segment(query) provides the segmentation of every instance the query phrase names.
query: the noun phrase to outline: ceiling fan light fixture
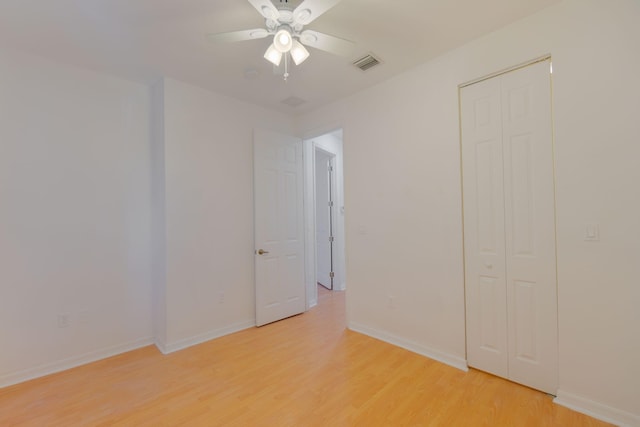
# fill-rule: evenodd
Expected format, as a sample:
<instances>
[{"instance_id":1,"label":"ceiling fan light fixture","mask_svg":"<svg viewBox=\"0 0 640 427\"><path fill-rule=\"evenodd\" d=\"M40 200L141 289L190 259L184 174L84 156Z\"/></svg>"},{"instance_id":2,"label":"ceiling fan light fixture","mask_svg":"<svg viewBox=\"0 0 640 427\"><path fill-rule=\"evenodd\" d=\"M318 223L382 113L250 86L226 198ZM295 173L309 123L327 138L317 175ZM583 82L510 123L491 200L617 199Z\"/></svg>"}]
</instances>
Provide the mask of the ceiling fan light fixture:
<instances>
[{"instance_id":1,"label":"ceiling fan light fixture","mask_svg":"<svg viewBox=\"0 0 640 427\"><path fill-rule=\"evenodd\" d=\"M310 55L306 48L308 46L341 56L350 56L355 44L348 40L311 30L304 30L305 26L313 21L342 0L279 0L279 5L275 6L276 0L247 0L265 20L264 28L259 28L213 34L206 35L212 42L234 42L271 37L271 42L264 54L264 58L271 62L274 68L279 68L284 56L284 81L289 77L290 62L300 66ZM256 77L256 72L245 72L245 78L251 78Z\"/></svg>"},{"instance_id":2,"label":"ceiling fan light fixture","mask_svg":"<svg viewBox=\"0 0 640 427\"><path fill-rule=\"evenodd\" d=\"M273 43L272 43L267 50L264 55L265 56L263 57L276 66L279 66L280 63L283 55L283 53L278 50Z\"/></svg>"},{"instance_id":3,"label":"ceiling fan light fixture","mask_svg":"<svg viewBox=\"0 0 640 427\"><path fill-rule=\"evenodd\" d=\"M284 53L289 52L293 45L293 38L289 30L285 28L283 28L276 32L273 41L273 45L279 52Z\"/></svg>"},{"instance_id":4,"label":"ceiling fan light fixture","mask_svg":"<svg viewBox=\"0 0 640 427\"><path fill-rule=\"evenodd\" d=\"M292 49L291 47L290 53L295 65L299 65L303 62L308 58L310 54L306 48L297 40L293 40L292 45Z\"/></svg>"}]
</instances>

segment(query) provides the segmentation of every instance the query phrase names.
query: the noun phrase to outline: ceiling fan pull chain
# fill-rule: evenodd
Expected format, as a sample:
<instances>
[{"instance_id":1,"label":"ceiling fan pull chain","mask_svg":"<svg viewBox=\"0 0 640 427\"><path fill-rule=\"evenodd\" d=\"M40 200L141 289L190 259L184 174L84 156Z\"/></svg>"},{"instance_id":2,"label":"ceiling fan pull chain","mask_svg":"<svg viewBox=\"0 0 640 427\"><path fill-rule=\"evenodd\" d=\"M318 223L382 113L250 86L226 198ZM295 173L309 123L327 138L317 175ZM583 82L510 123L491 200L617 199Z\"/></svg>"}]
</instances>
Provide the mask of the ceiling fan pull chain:
<instances>
[{"instance_id":1,"label":"ceiling fan pull chain","mask_svg":"<svg viewBox=\"0 0 640 427\"><path fill-rule=\"evenodd\" d=\"M285 52L285 58L284 68L285 66L284 81L286 82L289 76L288 69L289 55L288 51L286 54Z\"/></svg>"}]
</instances>

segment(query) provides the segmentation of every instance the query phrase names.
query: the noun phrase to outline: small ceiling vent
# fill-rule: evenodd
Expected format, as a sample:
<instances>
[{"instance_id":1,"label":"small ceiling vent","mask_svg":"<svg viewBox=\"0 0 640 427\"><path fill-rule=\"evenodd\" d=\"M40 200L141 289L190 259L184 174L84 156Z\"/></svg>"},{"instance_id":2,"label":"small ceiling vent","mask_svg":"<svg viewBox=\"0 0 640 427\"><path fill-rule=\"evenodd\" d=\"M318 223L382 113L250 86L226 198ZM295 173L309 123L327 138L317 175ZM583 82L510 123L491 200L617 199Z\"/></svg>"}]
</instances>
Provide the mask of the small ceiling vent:
<instances>
[{"instance_id":1,"label":"small ceiling vent","mask_svg":"<svg viewBox=\"0 0 640 427\"><path fill-rule=\"evenodd\" d=\"M373 67L383 62L372 54L370 53L365 56L353 62L356 67L363 71L366 71Z\"/></svg>"},{"instance_id":2,"label":"small ceiling vent","mask_svg":"<svg viewBox=\"0 0 640 427\"><path fill-rule=\"evenodd\" d=\"M299 97L291 96L281 101L282 103L291 107L297 107L307 102Z\"/></svg>"}]
</instances>

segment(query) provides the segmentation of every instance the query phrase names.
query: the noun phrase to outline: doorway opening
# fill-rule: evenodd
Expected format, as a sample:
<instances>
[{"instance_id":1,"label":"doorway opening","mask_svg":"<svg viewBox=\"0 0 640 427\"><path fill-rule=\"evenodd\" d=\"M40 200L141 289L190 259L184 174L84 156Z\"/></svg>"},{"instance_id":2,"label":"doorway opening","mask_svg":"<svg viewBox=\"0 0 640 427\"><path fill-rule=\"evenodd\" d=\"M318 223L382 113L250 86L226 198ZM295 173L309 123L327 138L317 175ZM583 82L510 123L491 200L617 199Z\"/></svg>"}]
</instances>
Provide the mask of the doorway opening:
<instances>
[{"instance_id":1,"label":"doorway opening","mask_svg":"<svg viewBox=\"0 0 640 427\"><path fill-rule=\"evenodd\" d=\"M315 215L316 251L316 276L317 284L329 290L333 290L334 287L333 282L335 277L333 253L335 252L334 247L334 238L335 227L334 212L335 202L334 204L335 191L332 187L335 182L334 172L335 155L316 147L315 152Z\"/></svg>"},{"instance_id":2,"label":"doorway opening","mask_svg":"<svg viewBox=\"0 0 640 427\"><path fill-rule=\"evenodd\" d=\"M346 289L344 252L344 203L342 150L343 142L343 131L339 129L322 135L304 140L305 168L305 204L307 309L317 305L319 301L319 294L334 291L342 291Z\"/></svg>"}]
</instances>

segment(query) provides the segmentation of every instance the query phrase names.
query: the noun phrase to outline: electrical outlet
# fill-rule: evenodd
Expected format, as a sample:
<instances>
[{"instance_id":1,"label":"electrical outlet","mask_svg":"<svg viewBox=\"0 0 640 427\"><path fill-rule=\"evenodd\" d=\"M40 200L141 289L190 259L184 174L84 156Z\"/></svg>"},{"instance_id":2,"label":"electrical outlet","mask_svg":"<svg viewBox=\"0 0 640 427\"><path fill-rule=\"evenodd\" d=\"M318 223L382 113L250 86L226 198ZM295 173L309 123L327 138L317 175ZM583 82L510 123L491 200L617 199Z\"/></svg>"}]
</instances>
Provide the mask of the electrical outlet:
<instances>
[{"instance_id":1,"label":"electrical outlet","mask_svg":"<svg viewBox=\"0 0 640 427\"><path fill-rule=\"evenodd\" d=\"M390 295L388 297L387 306L390 310L391 309L395 308L395 297Z\"/></svg>"},{"instance_id":2,"label":"electrical outlet","mask_svg":"<svg viewBox=\"0 0 640 427\"><path fill-rule=\"evenodd\" d=\"M70 326L71 320L71 314L69 313L59 313L57 317L57 323L59 328L66 328Z\"/></svg>"},{"instance_id":3,"label":"electrical outlet","mask_svg":"<svg viewBox=\"0 0 640 427\"><path fill-rule=\"evenodd\" d=\"M585 225L585 229L584 240L587 241L598 241L600 240L599 235L599 224L597 223L590 223Z\"/></svg>"},{"instance_id":4,"label":"electrical outlet","mask_svg":"<svg viewBox=\"0 0 640 427\"><path fill-rule=\"evenodd\" d=\"M223 292L219 292L218 295L218 302L219 304L223 304L225 301L225 293Z\"/></svg>"}]
</instances>

